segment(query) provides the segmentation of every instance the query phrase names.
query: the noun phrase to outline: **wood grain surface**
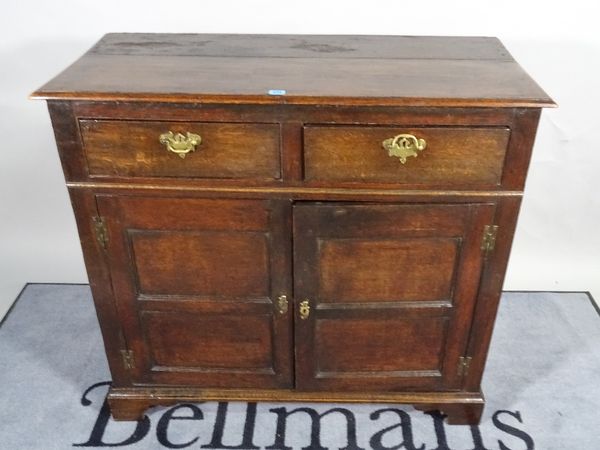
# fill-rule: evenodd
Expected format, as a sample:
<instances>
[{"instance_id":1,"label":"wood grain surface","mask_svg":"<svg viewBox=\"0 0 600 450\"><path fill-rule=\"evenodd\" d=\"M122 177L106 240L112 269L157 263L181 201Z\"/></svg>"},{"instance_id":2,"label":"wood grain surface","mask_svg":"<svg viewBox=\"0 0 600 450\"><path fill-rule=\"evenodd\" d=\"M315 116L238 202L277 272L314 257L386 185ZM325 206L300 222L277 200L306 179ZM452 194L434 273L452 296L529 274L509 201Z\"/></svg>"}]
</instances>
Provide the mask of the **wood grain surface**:
<instances>
[{"instance_id":1,"label":"wood grain surface","mask_svg":"<svg viewBox=\"0 0 600 450\"><path fill-rule=\"evenodd\" d=\"M479 246L484 225L492 220L495 207L491 204L448 205L343 205L303 203L294 205L294 288L296 299L308 301L311 307L310 317L304 319L296 317L295 335L296 347L296 387L303 390L376 390L457 389L464 380L457 371L458 363L468 339L468 327L477 295L484 257Z\"/></svg>"},{"instance_id":2,"label":"wood grain surface","mask_svg":"<svg viewBox=\"0 0 600 450\"><path fill-rule=\"evenodd\" d=\"M211 123L185 122L80 120L79 123L90 176L95 177L175 177L280 179L281 175L280 162L280 133L278 124ZM199 135L201 139L195 150L189 153L183 158L167 150L165 146L159 142L159 135L169 132L185 134L189 132Z\"/></svg>"},{"instance_id":3,"label":"wood grain surface","mask_svg":"<svg viewBox=\"0 0 600 450\"><path fill-rule=\"evenodd\" d=\"M112 286L121 326L129 347L136 355L131 377L137 383L182 384L218 387L245 387L264 388L289 387L293 385L292 370L291 314L279 314L276 304L277 296L289 292L291 262L289 257L290 233L286 219L292 213L289 202L192 199L140 198L124 196L102 196L97 199L100 213L106 218L108 238L107 255L112 272Z\"/></svg>"},{"instance_id":4,"label":"wood grain surface","mask_svg":"<svg viewBox=\"0 0 600 450\"><path fill-rule=\"evenodd\" d=\"M105 36L95 47L53 80L33 94L33 98L60 99L124 100L128 99L188 102L351 104L439 105L454 106L548 106L554 103L514 60L496 38L466 38L382 36L378 37L347 36L241 35L188 35L182 38L157 34L115 34ZM284 90L284 95L269 95L272 90Z\"/></svg>"},{"instance_id":5,"label":"wood grain surface","mask_svg":"<svg viewBox=\"0 0 600 450\"><path fill-rule=\"evenodd\" d=\"M479 185L492 186L500 184L502 177L506 152L510 135L509 128L413 127L402 128L377 126L306 126L304 130L304 148L305 180L315 180L377 182L424 185ZM389 155L381 143L386 139L390 139L399 134L409 134L426 141L426 148L415 157L409 157L404 165L397 158Z\"/></svg>"}]
</instances>

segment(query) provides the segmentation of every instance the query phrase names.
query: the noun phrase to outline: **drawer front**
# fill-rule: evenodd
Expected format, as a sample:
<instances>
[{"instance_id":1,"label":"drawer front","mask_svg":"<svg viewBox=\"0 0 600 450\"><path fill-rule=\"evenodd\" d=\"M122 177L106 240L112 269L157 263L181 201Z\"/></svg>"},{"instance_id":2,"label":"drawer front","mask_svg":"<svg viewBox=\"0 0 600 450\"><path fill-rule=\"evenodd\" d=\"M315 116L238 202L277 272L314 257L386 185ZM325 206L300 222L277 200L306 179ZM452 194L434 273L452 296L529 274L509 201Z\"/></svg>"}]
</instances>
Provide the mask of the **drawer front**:
<instances>
[{"instance_id":1,"label":"drawer front","mask_svg":"<svg viewBox=\"0 0 600 450\"><path fill-rule=\"evenodd\" d=\"M280 155L280 130L277 124L143 121L80 120L80 129L89 172L91 177L166 177L276 179L281 178ZM174 141L179 132L183 138L180 142ZM170 131L174 134L169 141L170 136L160 137Z\"/></svg>"},{"instance_id":2,"label":"drawer front","mask_svg":"<svg viewBox=\"0 0 600 450\"><path fill-rule=\"evenodd\" d=\"M305 126L304 131L304 149L305 179L311 181L333 181L389 183L420 185L491 187L500 185L510 133L509 128L501 127L471 128L467 127L419 127L405 128L381 126Z\"/></svg>"}]
</instances>

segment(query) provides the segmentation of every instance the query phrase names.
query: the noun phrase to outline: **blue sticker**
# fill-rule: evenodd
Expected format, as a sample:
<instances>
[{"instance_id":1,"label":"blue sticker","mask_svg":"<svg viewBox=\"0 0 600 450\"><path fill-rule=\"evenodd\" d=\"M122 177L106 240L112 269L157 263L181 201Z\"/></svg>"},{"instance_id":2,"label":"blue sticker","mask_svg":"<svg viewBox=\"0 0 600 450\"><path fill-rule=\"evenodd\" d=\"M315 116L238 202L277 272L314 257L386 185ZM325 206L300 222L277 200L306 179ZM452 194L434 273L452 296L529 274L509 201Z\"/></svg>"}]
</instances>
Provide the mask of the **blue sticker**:
<instances>
[{"instance_id":1,"label":"blue sticker","mask_svg":"<svg viewBox=\"0 0 600 450\"><path fill-rule=\"evenodd\" d=\"M268 89L268 94L271 95L286 95L286 90L282 89L270 89L269 91Z\"/></svg>"}]
</instances>

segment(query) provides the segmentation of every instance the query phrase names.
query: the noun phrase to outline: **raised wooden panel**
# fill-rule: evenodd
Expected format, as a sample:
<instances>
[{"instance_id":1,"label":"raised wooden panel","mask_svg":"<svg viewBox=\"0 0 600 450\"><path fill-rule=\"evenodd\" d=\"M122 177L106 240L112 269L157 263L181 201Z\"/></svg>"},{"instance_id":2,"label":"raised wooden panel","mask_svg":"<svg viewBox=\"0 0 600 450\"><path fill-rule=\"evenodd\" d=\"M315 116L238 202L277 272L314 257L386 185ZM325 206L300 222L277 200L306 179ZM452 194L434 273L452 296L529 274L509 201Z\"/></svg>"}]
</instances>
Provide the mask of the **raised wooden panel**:
<instances>
[{"instance_id":1,"label":"raised wooden panel","mask_svg":"<svg viewBox=\"0 0 600 450\"><path fill-rule=\"evenodd\" d=\"M500 185L510 133L509 128L417 127L402 128L385 126L315 126L304 127L304 147L305 179L319 181L344 181L393 183L417 185L467 185L491 187ZM409 157L404 165L397 157L389 155L382 145L382 141L400 134L410 134L426 141L426 148L415 157Z\"/></svg>"},{"instance_id":2,"label":"raised wooden panel","mask_svg":"<svg viewBox=\"0 0 600 450\"><path fill-rule=\"evenodd\" d=\"M135 365L130 371L133 382L141 384L190 385L226 388L288 388L293 385L292 362L293 352L291 314L279 312L276 302L279 295L291 293L290 220L291 210L290 201L235 200L186 198L164 198L116 195L97 197L98 206L107 226L107 253L116 303L127 343L134 355Z\"/></svg>"},{"instance_id":3,"label":"raised wooden panel","mask_svg":"<svg viewBox=\"0 0 600 450\"><path fill-rule=\"evenodd\" d=\"M152 295L193 295L214 298L222 297L247 298L264 298L269 296L270 285L269 274L269 255L268 234L256 232L181 231L151 232L137 232L129 233L134 257L139 290L141 294Z\"/></svg>"},{"instance_id":4,"label":"raised wooden panel","mask_svg":"<svg viewBox=\"0 0 600 450\"><path fill-rule=\"evenodd\" d=\"M322 240L320 247L320 301L324 303L335 302L376 302L449 300L452 294L452 286L460 242L454 239L431 238L383 239L362 240L358 239L332 239Z\"/></svg>"},{"instance_id":5,"label":"raised wooden panel","mask_svg":"<svg viewBox=\"0 0 600 450\"><path fill-rule=\"evenodd\" d=\"M281 178L280 155L280 132L278 124L264 124L187 122L88 120L82 119L79 123L90 176L135 177L241 178L260 179L277 179ZM167 150L165 146L159 142L159 136L169 131L185 134L189 132L200 135L202 140L195 150L183 158Z\"/></svg>"},{"instance_id":6,"label":"raised wooden panel","mask_svg":"<svg viewBox=\"0 0 600 450\"><path fill-rule=\"evenodd\" d=\"M439 371L441 364L443 339L446 333L445 329L447 320L445 317L426 317L421 320L389 317L372 319L349 319L340 320L322 319L317 322L315 332L315 341L318 342L317 355L318 378L338 375L340 373L357 378L365 377L369 378L375 372L392 376L416 376L415 371ZM339 344L345 341L346 345Z\"/></svg>"},{"instance_id":7,"label":"raised wooden panel","mask_svg":"<svg viewBox=\"0 0 600 450\"><path fill-rule=\"evenodd\" d=\"M459 359L465 352L484 259L481 243L484 226L493 222L494 204L430 205L398 205L305 203L294 205L294 280L296 301L307 301L311 309L307 318L296 317L296 386L303 390L335 389L352 391L411 390L423 389L436 390L458 389L463 379L457 368Z\"/></svg>"},{"instance_id":8,"label":"raised wooden panel","mask_svg":"<svg viewBox=\"0 0 600 450\"><path fill-rule=\"evenodd\" d=\"M141 317L145 333L151 350L152 370L183 368L189 371L204 371L216 369L230 369L254 371L258 369L273 370L272 364L271 317L267 315L244 317L233 315L196 314L172 312L151 312L143 312Z\"/></svg>"}]
</instances>

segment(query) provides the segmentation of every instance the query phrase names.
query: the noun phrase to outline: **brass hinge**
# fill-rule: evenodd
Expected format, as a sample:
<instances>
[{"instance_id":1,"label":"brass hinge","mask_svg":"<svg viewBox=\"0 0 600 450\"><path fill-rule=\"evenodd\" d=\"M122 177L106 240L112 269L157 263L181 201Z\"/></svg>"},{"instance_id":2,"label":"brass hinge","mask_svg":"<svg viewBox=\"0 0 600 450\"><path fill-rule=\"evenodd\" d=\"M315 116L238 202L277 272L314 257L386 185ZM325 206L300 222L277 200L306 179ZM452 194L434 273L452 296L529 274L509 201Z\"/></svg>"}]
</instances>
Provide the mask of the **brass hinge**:
<instances>
[{"instance_id":1,"label":"brass hinge","mask_svg":"<svg viewBox=\"0 0 600 450\"><path fill-rule=\"evenodd\" d=\"M461 376L466 376L468 373L472 359L472 357L461 357L459 358L458 369L458 375Z\"/></svg>"},{"instance_id":2,"label":"brass hinge","mask_svg":"<svg viewBox=\"0 0 600 450\"><path fill-rule=\"evenodd\" d=\"M498 225L486 225L483 232L481 248L483 252L487 254L494 250L495 246L498 228Z\"/></svg>"},{"instance_id":3,"label":"brass hinge","mask_svg":"<svg viewBox=\"0 0 600 450\"><path fill-rule=\"evenodd\" d=\"M93 218L94 228L96 236L97 241L103 248L107 248L108 240L109 240L108 236L108 232L105 220L102 216L94 216Z\"/></svg>"},{"instance_id":4,"label":"brass hinge","mask_svg":"<svg viewBox=\"0 0 600 450\"><path fill-rule=\"evenodd\" d=\"M131 369L135 368L135 364L133 352L132 350L121 350L121 355L123 360L123 364L126 369Z\"/></svg>"}]
</instances>

